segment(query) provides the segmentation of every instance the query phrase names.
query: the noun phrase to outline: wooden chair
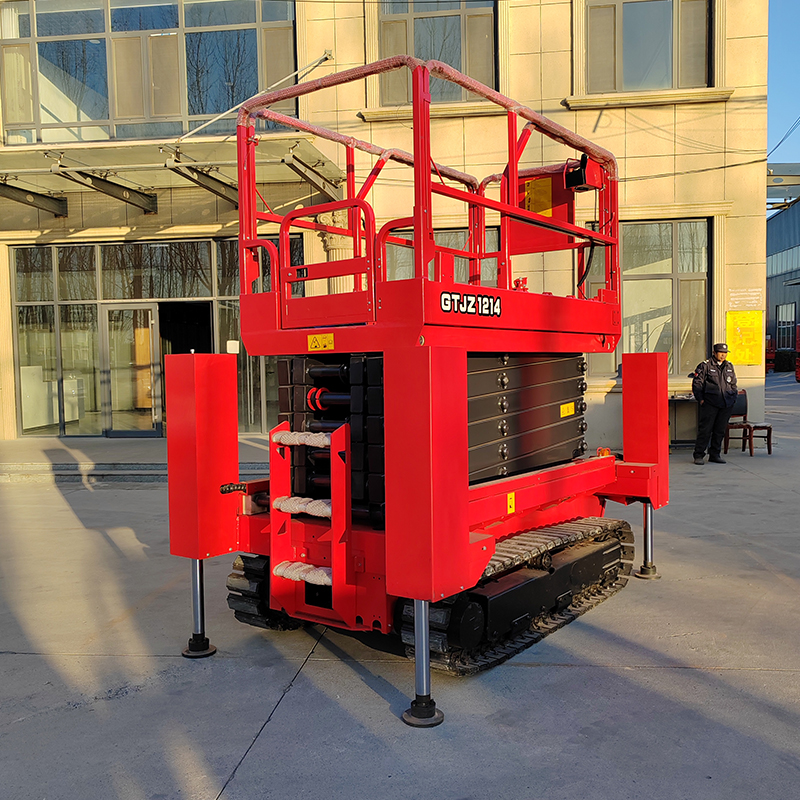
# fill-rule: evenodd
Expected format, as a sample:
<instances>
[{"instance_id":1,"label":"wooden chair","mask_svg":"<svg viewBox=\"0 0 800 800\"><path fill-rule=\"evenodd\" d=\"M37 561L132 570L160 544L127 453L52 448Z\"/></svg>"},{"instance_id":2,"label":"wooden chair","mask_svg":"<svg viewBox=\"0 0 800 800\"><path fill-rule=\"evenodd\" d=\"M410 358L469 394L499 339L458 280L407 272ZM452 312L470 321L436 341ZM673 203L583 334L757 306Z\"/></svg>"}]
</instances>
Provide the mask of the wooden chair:
<instances>
[{"instance_id":1,"label":"wooden chair","mask_svg":"<svg viewBox=\"0 0 800 800\"><path fill-rule=\"evenodd\" d=\"M747 398L745 390L740 390L732 410L731 416L727 426L724 438L724 454L728 453L730 438L736 439L741 438L742 444L742 451L743 453L748 442L751 442L751 451L752 449L751 434L752 432L750 423L747 420ZM730 432L736 430L742 430L741 436L731 437Z\"/></svg>"},{"instance_id":2,"label":"wooden chair","mask_svg":"<svg viewBox=\"0 0 800 800\"><path fill-rule=\"evenodd\" d=\"M767 453L772 455L772 424L750 422L747 418L747 396L745 390L740 390L732 410L731 418L727 427L724 439L724 454L728 452L730 439L739 437L730 437L731 430L741 430L742 452L744 452L747 445L749 444L750 457L754 456L754 439L756 435L766 439Z\"/></svg>"}]
</instances>

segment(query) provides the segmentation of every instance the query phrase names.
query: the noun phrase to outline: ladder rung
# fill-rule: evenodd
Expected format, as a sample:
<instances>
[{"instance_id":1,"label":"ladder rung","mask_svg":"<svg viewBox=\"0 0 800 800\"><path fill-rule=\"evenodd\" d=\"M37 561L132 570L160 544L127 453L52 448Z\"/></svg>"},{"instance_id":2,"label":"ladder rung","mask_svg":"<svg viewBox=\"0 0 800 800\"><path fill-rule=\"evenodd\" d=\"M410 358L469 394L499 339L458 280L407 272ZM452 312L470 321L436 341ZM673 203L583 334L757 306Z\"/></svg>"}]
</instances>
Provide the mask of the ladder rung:
<instances>
[{"instance_id":1,"label":"ladder rung","mask_svg":"<svg viewBox=\"0 0 800 800\"><path fill-rule=\"evenodd\" d=\"M284 430L275 432L272 436L273 442L283 445L292 446L303 445L315 447L330 447L330 434L324 433L318 433L298 432Z\"/></svg>"},{"instance_id":2,"label":"ladder rung","mask_svg":"<svg viewBox=\"0 0 800 800\"><path fill-rule=\"evenodd\" d=\"M307 583L324 586L332 586L332 570L327 567L318 567L314 565L301 562L292 562L287 560L280 563L274 567L273 572L274 576L283 578L298 582L303 581Z\"/></svg>"}]
</instances>

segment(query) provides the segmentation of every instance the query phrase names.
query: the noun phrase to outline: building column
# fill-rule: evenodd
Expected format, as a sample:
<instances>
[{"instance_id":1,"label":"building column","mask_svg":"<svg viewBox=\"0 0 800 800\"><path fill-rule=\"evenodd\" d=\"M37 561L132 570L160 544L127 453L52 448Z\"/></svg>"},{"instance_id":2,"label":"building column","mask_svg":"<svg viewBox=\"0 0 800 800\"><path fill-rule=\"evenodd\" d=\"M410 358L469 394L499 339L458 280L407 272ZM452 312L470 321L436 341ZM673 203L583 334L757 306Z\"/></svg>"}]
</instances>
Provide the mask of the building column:
<instances>
[{"instance_id":1,"label":"building column","mask_svg":"<svg viewBox=\"0 0 800 800\"><path fill-rule=\"evenodd\" d=\"M353 242L351 237L325 232L319 232L328 262L349 259L353 257ZM345 209L322 213L317 216L318 223L345 229L348 225L348 213ZM354 288L352 276L343 276L328 279L328 294L334 294L352 292Z\"/></svg>"},{"instance_id":2,"label":"building column","mask_svg":"<svg viewBox=\"0 0 800 800\"><path fill-rule=\"evenodd\" d=\"M0 440L17 438L13 330L11 285L9 265L9 246L0 245Z\"/></svg>"}]
</instances>

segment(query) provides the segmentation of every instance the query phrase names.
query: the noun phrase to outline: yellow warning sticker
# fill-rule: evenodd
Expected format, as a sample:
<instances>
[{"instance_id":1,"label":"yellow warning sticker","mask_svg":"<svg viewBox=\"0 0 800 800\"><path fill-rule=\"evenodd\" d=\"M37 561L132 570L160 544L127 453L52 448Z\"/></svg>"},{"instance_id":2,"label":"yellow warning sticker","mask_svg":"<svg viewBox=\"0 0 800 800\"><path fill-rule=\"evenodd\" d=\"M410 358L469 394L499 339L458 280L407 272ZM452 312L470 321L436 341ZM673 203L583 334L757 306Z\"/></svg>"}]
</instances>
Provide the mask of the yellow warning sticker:
<instances>
[{"instance_id":1,"label":"yellow warning sticker","mask_svg":"<svg viewBox=\"0 0 800 800\"><path fill-rule=\"evenodd\" d=\"M515 513L515 492L509 492L507 495L507 513L511 514Z\"/></svg>"},{"instance_id":2,"label":"yellow warning sticker","mask_svg":"<svg viewBox=\"0 0 800 800\"><path fill-rule=\"evenodd\" d=\"M539 214L548 217L552 217L552 209L553 205L552 196L552 179L546 177L525 182L525 210Z\"/></svg>"},{"instance_id":3,"label":"yellow warning sticker","mask_svg":"<svg viewBox=\"0 0 800 800\"><path fill-rule=\"evenodd\" d=\"M563 418L575 414L575 405L574 401L569 403L563 404L560 407L560 417Z\"/></svg>"},{"instance_id":4,"label":"yellow warning sticker","mask_svg":"<svg viewBox=\"0 0 800 800\"><path fill-rule=\"evenodd\" d=\"M318 334L308 335L308 350L310 351L334 350L334 333L328 333L326 334Z\"/></svg>"}]
</instances>

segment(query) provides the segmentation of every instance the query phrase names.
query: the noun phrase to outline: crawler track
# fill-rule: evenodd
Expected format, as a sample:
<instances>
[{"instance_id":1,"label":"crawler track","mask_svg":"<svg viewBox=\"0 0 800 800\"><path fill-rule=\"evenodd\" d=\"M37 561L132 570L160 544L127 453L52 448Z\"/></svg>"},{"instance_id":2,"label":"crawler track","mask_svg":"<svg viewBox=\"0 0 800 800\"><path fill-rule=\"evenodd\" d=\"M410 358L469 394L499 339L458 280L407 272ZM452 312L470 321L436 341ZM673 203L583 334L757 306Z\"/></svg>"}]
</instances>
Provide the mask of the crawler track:
<instances>
[{"instance_id":1,"label":"crawler track","mask_svg":"<svg viewBox=\"0 0 800 800\"><path fill-rule=\"evenodd\" d=\"M527 566L541 566L543 558L582 542L597 542L615 539L621 543L621 557L617 564L599 580L575 593L567 606L556 610L556 598L552 610L533 618L525 630L512 633L493 642L484 641L470 651L449 645L447 634L458 599L452 598L430 605L431 663L433 668L461 676L472 675L500 664L538 642L546 636L576 619L623 588L632 570L634 553L632 531L626 522L601 518L585 518L580 520L520 534L500 542L478 585L483 585L499 576ZM401 635L407 646L406 651L409 658L414 658L413 602L404 601Z\"/></svg>"},{"instance_id":2,"label":"crawler track","mask_svg":"<svg viewBox=\"0 0 800 800\"><path fill-rule=\"evenodd\" d=\"M433 668L461 676L472 675L500 664L538 642L613 595L626 585L633 566L633 535L629 525L622 521L593 517L518 534L499 543L476 589L516 570L530 568L547 570L554 555L585 544L600 542L619 543L619 557L613 560L596 581L572 593L568 603L554 597L548 611L536 614L522 630L517 629L492 641L484 640L469 650L452 644L453 616L462 613L469 596L468 592L430 605L431 664ZM292 630L304 625L303 621L269 609L269 560L266 556L242 555L237 558L227 582L228 604L240 622L270 630ZM414 658L413 602L401 599L400 633L409 658Z\"/></svg>"},{"instance_id":3,"label":"crawler track","mask_svg":"<svg viewBox=\"0 0 800 800\"><path fill-rule=\"evenodd\" d=\"M250 555L241 555L236 558L233 565L233 571L228 577L226 585L230 592L227 599L228 605L234 612L235 618L241 622L258 627L271 630L293 630L302 626L303 622L290 617L283 612L271 610L269 606L269 560L268 556Z\"/></svg>"}]
</instances>

